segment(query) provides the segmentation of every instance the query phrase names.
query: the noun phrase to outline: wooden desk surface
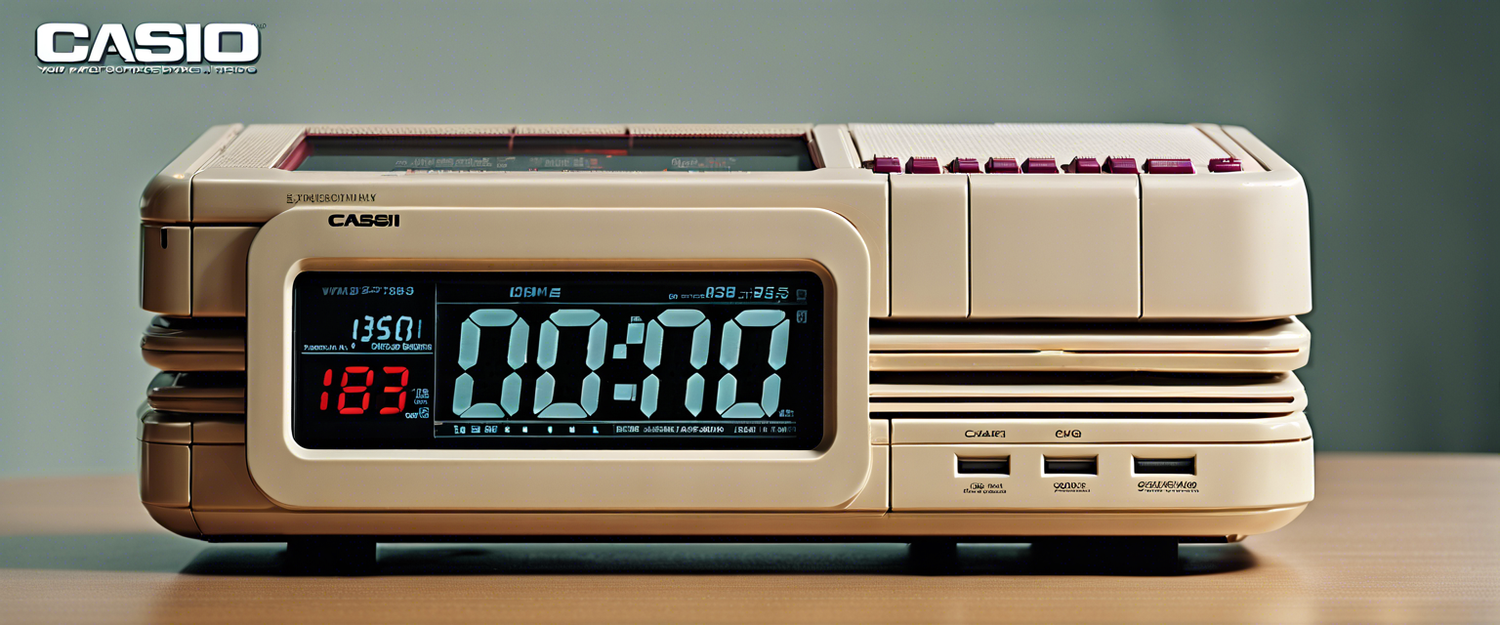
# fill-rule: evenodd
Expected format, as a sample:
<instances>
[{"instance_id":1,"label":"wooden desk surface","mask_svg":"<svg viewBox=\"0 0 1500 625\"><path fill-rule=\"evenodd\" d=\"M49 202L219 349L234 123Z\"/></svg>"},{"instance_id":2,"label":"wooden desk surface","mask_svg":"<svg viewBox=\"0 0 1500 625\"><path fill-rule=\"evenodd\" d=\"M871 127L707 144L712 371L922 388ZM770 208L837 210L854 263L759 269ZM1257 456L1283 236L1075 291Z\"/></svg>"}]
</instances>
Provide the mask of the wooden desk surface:
<instances>
[{"instance_id":1,"label":"wooden desk surface","mask_svg":"<svg viewBox=\"0 0 1500 625\"><path fill-rule=\"evenodd\" d=\"M137 503L133 476L0 480L0 622L498 622L884 622L1093 621L1421 622L1500 621L1500 455L1327 455L1318 457L1318 499L1301 518L1282 530L1233 545L1184 546L1167 568L1145 571L1075 560L1049 562L1023 545L963 546L950 574L915 574L902 545L472 545L382 546L377 574L363 577L306 577L286 574L280 545L207 545L158 530Z\"/></svg>"}]
</instances>

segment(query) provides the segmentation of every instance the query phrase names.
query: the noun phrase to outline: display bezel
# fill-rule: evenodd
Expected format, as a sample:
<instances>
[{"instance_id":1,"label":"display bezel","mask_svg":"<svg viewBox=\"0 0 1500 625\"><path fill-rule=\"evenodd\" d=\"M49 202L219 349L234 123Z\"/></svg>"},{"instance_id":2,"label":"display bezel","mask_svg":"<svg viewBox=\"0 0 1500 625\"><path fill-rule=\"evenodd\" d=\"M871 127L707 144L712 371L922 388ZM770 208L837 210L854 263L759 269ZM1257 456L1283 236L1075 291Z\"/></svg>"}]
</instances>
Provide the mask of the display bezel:
<instances>
[{"instance_id":1,"label":"display bezel","mask_svg":"<svg viewBox=\"0 0 1500 625\"><path fill-rule=\"evenodd\" d=\"M820 264L805 260L743 261L714 260L680 261L530 261L523 267L485 262L486 269L479 271L463 269L466 263L451 261L410 261L394 262L402 268L394 271L365 267L355 270L332 271L311 265L302 269L292 280L294 290L299 277L311 274L356 275L364 272L388 277L393 274L407 273L437 276L447 273L467 282L477 275L494 274L497 281L506 273L534 274L628 274L680 276L684 274L718 275L723 274L793 273L814 275L821 289L815 300L821 303L821 370L822 402L814 440L800 436L746 440L719 438L688 441L649 437L587 440L547 439L515 439L487 444L483 441L463 442L447 439L427 444L342 444L317 437L299 437L296 428L297 414L293 414L293 438L299 445L312 449L532 449L555 451L582 449L614 449L637 450L665 449L712 450L741 449L822 449L828 441L828 431L833 411L830 375L834 345L832 341L832 278ZM297 376L299 359L293 357L292 376ZM589 423L585 421L556 421L559 425ZM436 401L447 399L434 388ZM294 297L293 307L294 323L297 311ZM442 340L434 336L435 345ZM737 423L731 420L719 423Z\"/></svg>"},{"instance_id":2,"label":"display bezel","mask_svg":"<svg viewBox=\"0 0 1500 625\"><path fill-rule=\"evenodd\" d=\"M249 253L247 284L247 460L252 480L277 504L291 509L520 510L834 510L849 505L869 480L868 345L869 257L862 240L849 222L831 211L813 208L381 208L381 212L402 215L398 228L329 228L330 217L361 211L352 207L292 208L268 222L258 233ZM820 273L825 286L825 407L823 440L817 448L797 450L618 450L508 450L306 449L291 437L291 288L301 271L432 271L446 269L462 271L620 269L806 270Z\"/></svg>"}]
</instances>

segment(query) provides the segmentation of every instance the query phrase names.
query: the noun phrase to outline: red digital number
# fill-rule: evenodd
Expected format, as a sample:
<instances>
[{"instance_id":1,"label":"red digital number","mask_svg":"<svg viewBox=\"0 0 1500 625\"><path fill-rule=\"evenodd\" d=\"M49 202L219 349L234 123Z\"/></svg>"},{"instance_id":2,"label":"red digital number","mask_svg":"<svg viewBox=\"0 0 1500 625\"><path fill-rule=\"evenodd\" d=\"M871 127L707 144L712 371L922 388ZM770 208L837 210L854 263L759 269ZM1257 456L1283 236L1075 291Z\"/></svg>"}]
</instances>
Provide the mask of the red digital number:
<instances>
[{"instance_id":1,"label":"red digital number","mask_svg":"<svg viewBox=\"0 0 1500 625\"><path fill-rule=\"evenodd\" d=\"M341 390L337 406L339 414L354 415L363 414L369 408L370 400L369 387L373 384L374 372L369 366L350 366L345 368L340 381ZM362 374L366 375L363 385L350 386L349 382L350 374ZM361 396L360 400L361 404L357 407L347 404L347 397L352 394L357 394Z\"/></svg>"},{"instance_id":2,"label":"red digital number","mask_svg":"<svg viewBox=\"0 0 1500 625\"><path fill-rule=\"evenodd\" d=\"M385 386L383 391L387 394L399 394L397 398L395 406L387 406L380 409L379 414L395 414L404 411L406 395L406 387L408 383L409 375L409 371L406 367L398 366L385 366L382 371L389 376L393 376L400 373L400 382L398 386Z\"/></svg>"},{"instance_id":3,"label":"red digital number","mask_svg":"<svg viewBox=\"0 0 1500 625\"><path fill-rule=\"evenodd\" d=\"M320 399L320 406L319 410L328 410L329 394L327 391L322 391ZM329 387L332 383L332 379L333 369L329 368L325 373L323 377L323 387Z\"/></svg>"},{"instance_id":4,"label":"red digital number","mask_svg":"<svg viewBox=\"0 0 1500 625\"><path fill-rule=\"evenodd\" d=\"M373 386L375 371L369 366L349 366L344 368L339 383L340 387L336 408L340 414L353 415L363 414L370 408L371 396L370 387ZM409 371L407 367L397 366L385 366L382 372L388 376L399 376L399 384L383 386L383 393L396 396L394 404L379 409L379 414L397 414L404 411L407 393L406 388L409 381ZM325 370L322 381L324 387L333 387L334 368ZM319 406L319 410L328 410L330 401L330 393L326 390L321 393ZM355 406L349 395L360 395ZM355 375L355 385L350 385L351 374ZM364 377L363 384L358 380L361 373Z\"/></svg>"}]
</instances>

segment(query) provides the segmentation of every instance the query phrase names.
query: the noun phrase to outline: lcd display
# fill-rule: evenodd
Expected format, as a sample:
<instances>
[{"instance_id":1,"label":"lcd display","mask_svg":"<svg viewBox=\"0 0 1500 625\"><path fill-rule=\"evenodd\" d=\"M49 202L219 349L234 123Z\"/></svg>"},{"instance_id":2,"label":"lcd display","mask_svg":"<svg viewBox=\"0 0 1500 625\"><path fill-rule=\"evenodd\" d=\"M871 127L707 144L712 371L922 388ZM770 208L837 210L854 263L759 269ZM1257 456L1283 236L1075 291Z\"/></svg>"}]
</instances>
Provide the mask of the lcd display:
<instances>
[{"instance_id":1,"label":"lcd display","mask_svg":"<svg viewBox=\"0 0 1500 625\"><path fill-rule=\"evenodd\" d=\"M405 448L812 449L822 441L824 417L824 287L817 273L802 271L650 272L305 272L294 283L292 431L296 442L307 448Z\"/></svg>"},{"instance_id":2,"label":"lcd display","mask_svg":"<svg viewBox=\"0 0 1500 625\"><path fill-rule=\"evenodd\" d=\"M389 137L308 136L283 168L305 171L359 171L421 173L561 171L806 171L814 168L808 141L803 137L643 137L619 136L591 137Z\"/></svg>"}]
</instances>

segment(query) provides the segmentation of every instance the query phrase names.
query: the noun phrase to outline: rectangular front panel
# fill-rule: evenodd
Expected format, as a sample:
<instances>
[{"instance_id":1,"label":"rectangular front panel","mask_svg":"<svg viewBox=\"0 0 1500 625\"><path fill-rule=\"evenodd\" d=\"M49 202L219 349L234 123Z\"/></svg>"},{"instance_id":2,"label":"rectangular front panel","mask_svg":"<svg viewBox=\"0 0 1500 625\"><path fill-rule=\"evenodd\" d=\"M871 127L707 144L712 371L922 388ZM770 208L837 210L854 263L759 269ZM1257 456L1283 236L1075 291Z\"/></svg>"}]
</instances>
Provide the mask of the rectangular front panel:
<instances>
[{"instance_id":1,"label":"rectangular front panel","mask_svg":"<svg viewBox=\"0 0 1500 625\"><path fill-rule=\"evenodd\" d=\"M294 307L293 436L303 447L330 449L812 449L822 440L824 417L824 285L815 273L804 271L647 272L308 272L296 278Z\"/></svg>"},{"instance_id":2,"label":"rectangular front panel","mask_svg":"<svg viewBox=\"0 0 1500 625\"><path fill-rule=\"evenodd\" d=\"M890 180L891 224L891 317L924 317L960 318L968 316L968 178L964 176L914 176L892 175Z\"/></svg>"},{"instance_id":3,"label":"rectangular front panel","mask_svg":"<svg viewBox=\"0 0 1500 625\"><path fill-rule=\"evenodd\" d=\"M1292 172L1246 179L1237 187L1229 187L1223 179L1200 176L1142 176L1142 312L1147 319L1218 318L1257 319L1303 314L1311 309L1311 282L1307 198L1301 179Z\"/></svg>"},{"instance_id":4,"label":"rectangular front panel","mask_svg":"<svg viewBox=\"0 0 1500 625\"><path fill-rule=\"evenodd\" d=\"M851 222L827 210L811 208L394 208L370 219L388 218L387 227L340 227L352 217L348 208L305 208L288 210L262 226L248 256L245 419L248 468L258 489L287 508L447 510L724 510L845 509L870 481L868 359L869 255ZM439 379L427 387L428 420L446 407L465 428L470 417L485 421L477 438L503 439L511 416L553 428L551 436L594 435L592 419L600 419L599 444L462 447L305 447L296 428L310 403L330 423L366 417L418 422L415 364L333 363L304 376L310 358L345 358L342 349L374 355L426 355ZM397 306L402 298L421 297L420 283L366 284L388 310L363 309L364 288L327 293L351 303L325 309L334 319L319 338L304 335L297 281L303 274L418 273L432 277L426 306ZM780 374L802 356L796 308L773 305L799 298L796 273L811 273L821 282L822 376ZM686 404L696 361L704 382L698 429L656 427L652 417L621 424L648 397L649 375L657 375L659 414ZM744 438L713 446L708 438L667 442L666 435L701 435L719 425ZM645 349L652 320L663 326L660 362L648 367ZM447 294L444 279L459 274L483 275L472 292ZM798 440L807 409L822 423L818 439ZM700 326L710 334L706 353L693 349ZM814 408L789 404L798 393L819 398ZM760 426L790 420L797 432L762 430ZM640 282L631 290L603 274L622 274ZM471 321L477 343L466 349L464 324ZM630 324L642 323L641 343L631 343ZM441 429L424 428L417 436L435 440ZM407 374L407 406L401 406L402 373ZM624 306L658 307L627 315ZM532 276L512 285L503 282L516 274ZM820 322L809 308L803 325ZM690 284L673 273L704 280ZM578 276L601 277L595 286ZM524 343L517 325L527 323Z\"/></svg>"},{"instance_id":5,"label":"rectangular front panel","mask_svg":"<svg viewBox=\"0 0 1500 625\"><path fill-rule=\"evenodd\" d=\"M187 507L190 503L190 468L192 460L191 448L186 445L163 444L141 441L140 446L140 494L142 502L153 505L168 507Z\"/></svg>"},{"instance_id":6,"label":"rectangular front panel","mask_svg":"<svg viewBox=\"0 0 1500 625\"><path fill-rule=\"evenodd\" d=\"M187 227L143 225L141 231L141 268L140 295L141 307L148 311L169 315L188 315L192 313L192 229Z\"/></svg>"},{"instance_id":7,"label":"rectangular front panel","mask_svg":"<svg viewBox=\"0 0 1500 625\"><path fill-rule=\"evenodd\" d=\"M1122 509L1264 507L1294 505L1311 501L1313 494L1312 439L1292 442L1229 444L892 445L892 509L896 511L923 510ZM1191 474L1160 474L1134 462L1138 459L1194 459ZM1004 459L1008 473L960 473L959 459L973 461L970 466Z\"/></svg>"},{"instance_id":8,"label":"rectangular front panel","mask_svg":"<svg viewBox=\"0 0 1500 625\"><path fill-rule=\"evenodd\" d=\"M1136 176L1075 174L1066 176L1022 175L970 176L971 262L971 316L977 318L1134 318L1140 316L1140 225Z\"/></svg>"},{"instance_id":9,"label":"rectangular front panel","mask_svg":"<svg viewBox=\"0 0 1500 625\"><path fill-rule=\"evenodd\" d=\"M213 445L195 444L192 448L193 463L192 474L193 507L195 511L214 510L269 510L275 507L256 486L248 473L244 445Z\"/></svg>"},{"instance_id":10,"label":"rectangular front panel","mask_svg":"<svg viewBox=\"0 0 1500 625\"><path fill-rule=\"evenodd\" d=\"M258 229L254 227L194 227L192 244L193 316L238 317L245 315L245 269L249 248Z\"/></svg>"}]
</instances>

